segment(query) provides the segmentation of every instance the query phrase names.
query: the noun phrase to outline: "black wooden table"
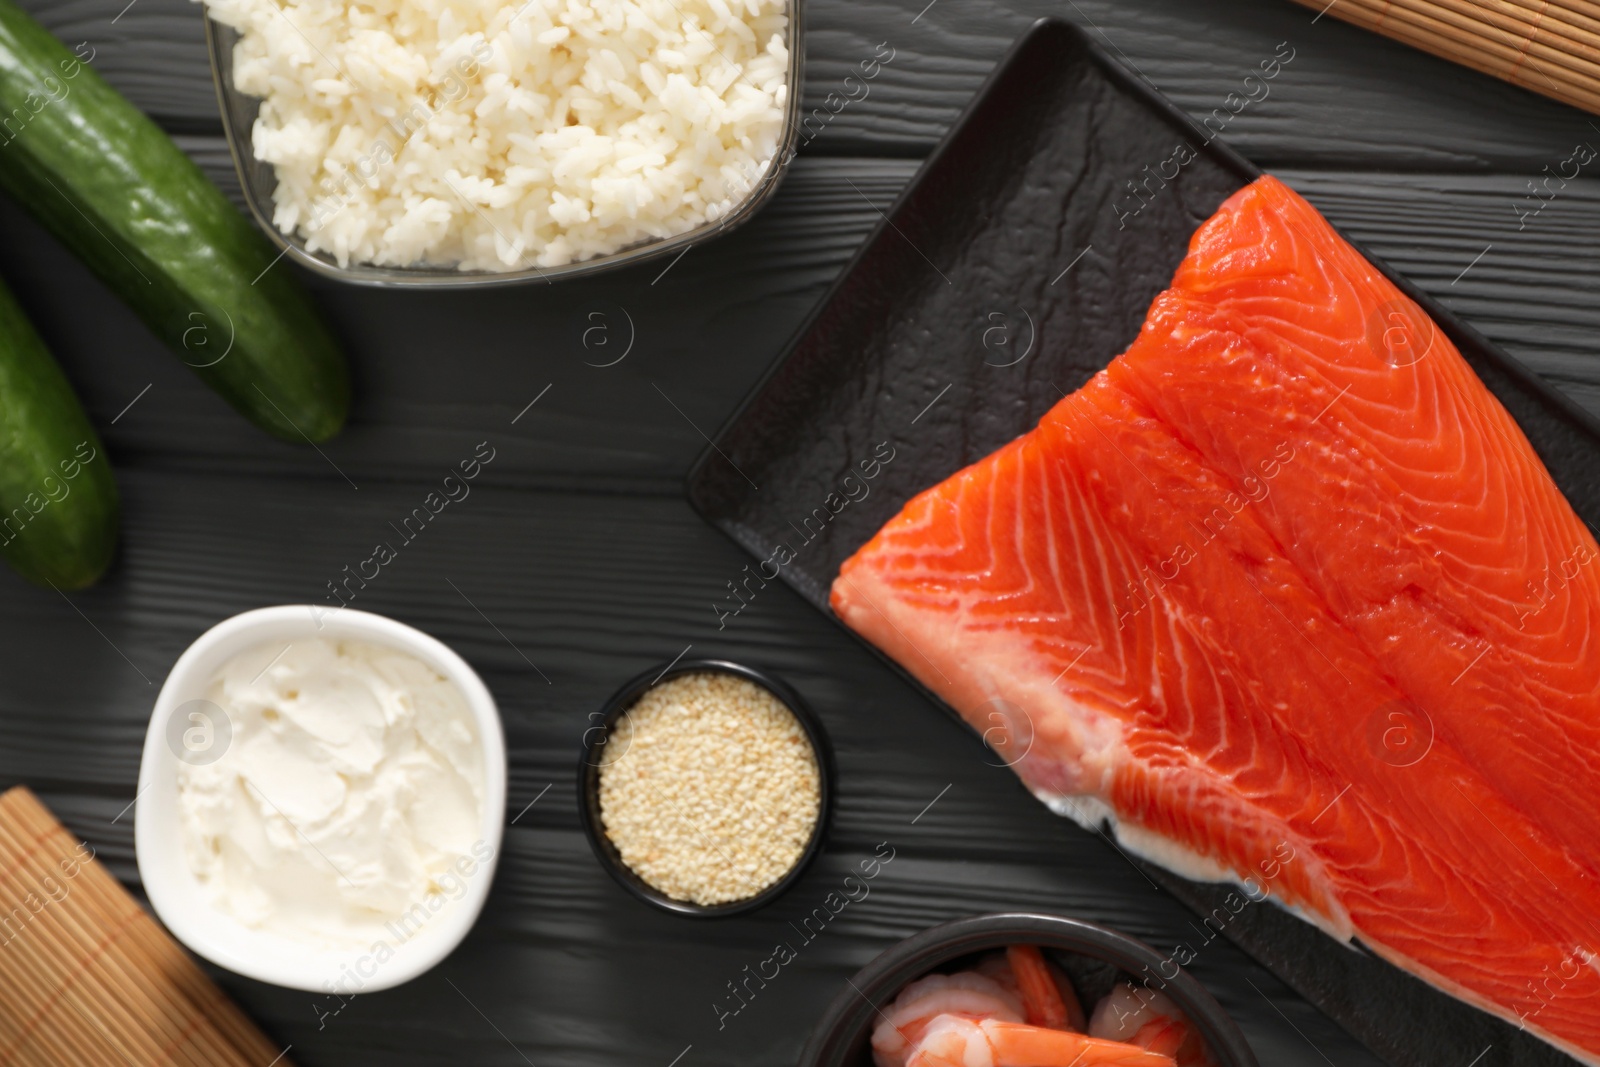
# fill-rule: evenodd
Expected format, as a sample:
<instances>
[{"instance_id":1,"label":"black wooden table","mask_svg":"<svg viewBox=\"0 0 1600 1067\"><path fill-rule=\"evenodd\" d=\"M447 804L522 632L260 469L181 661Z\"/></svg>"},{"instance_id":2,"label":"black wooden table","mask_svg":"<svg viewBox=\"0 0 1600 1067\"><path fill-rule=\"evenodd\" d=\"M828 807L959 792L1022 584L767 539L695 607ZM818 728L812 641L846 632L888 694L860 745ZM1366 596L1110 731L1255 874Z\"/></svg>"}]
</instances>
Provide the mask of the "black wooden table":
<instances>
[{"instance_id":1,"label":"black wooden table","mask_svg":"<svg viewBox=\"0 0 1600 1067\"><path fill-rule=\"evenodd\" d=\"M1527 219L1529 183L1600 132L1588 116L1276 0L808 0L806 109L815 107L885 41L894 53L866 97L847 104L801 153L776 198L748 227L662 262L591 280L468 294L402 295L310 282L350 348L358 394L349 429L320 453L271 441L230 412L13 204L0 202L0 268L69 372L106 440L125 500L122 557L101 587L68 598L0 572L0 786L26 781L135 888L130 805L147 716L165 671L196 634L230 614L264 604L316 601L459 461L486 440L497 455L465 500L451 506L353 604L424 628L463 652L499 697L512 767L504 855L488 907L464 946L432 973L394 991L358 997L333 1016L325 999L218 976L300 1064L771 1065L791 1063L815 1018L851 972L895 940L949 917L990 910L1038 908L1112 924L1164 948L1194 937L1194 918L1107 845L1046 812L971 736L908 689L835 625L775 584L721 630L714 606L747 559L694 515L682 497L682 473L783 344L1012 39L1036 17L1055 13L1083 24L1138 73L1198 117L1210 113L1285 41L1295 56L1261 99L1229 121L1225 139L1306 194L1338 224L1591 409L1599 411L1600 186L1575 179ZM825 719L837 749L841 785L829 848L788 897L755 916L713 924L662 916L626 896L596 864L578 826L572 772L586 718L625 677L687 650L765 665L796 685ZM27 0L68 44L89 41L97 68L161 122L232 193L196 6L183 0ZM1241 1022L1265 1064L1376 1064L1371 1054L1232 947L1217 941L1192 966ZM894 863L738 1015L717 1019L727 988L883 841L896 849Z\"/></svg>"}]
</instances>

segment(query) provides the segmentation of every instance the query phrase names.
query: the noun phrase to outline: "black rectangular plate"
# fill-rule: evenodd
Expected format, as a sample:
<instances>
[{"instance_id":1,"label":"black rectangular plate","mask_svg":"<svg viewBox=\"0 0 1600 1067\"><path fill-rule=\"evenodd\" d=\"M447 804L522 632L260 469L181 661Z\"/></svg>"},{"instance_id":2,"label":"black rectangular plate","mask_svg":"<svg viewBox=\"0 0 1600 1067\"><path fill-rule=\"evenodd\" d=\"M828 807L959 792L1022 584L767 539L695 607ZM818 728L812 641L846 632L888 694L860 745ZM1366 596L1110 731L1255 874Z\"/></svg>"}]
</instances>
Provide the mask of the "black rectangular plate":
<instances>
[{"instance_id":1,"label":"black rectangular plate","mask_svg":"<svg viewBox=\"0 0 1600 1067\"><path fill-rule=\"evenodd\" d=\"M1110 59L1070 23L1045 19L1022 36L778 360L688 475L688 497L702 515L762 561L786 545L795 557L781 568L781 579L827 613L827 592L841 564L916 494L1031 429L1045 412L1117 356L1134 339L1152 299L1166 287L1196 228L1259 171ZM1457 1002L1362 951L1346 949L1279 909L1251 909L1251 922L1229 924L1230 938L1389 1062L1541 1066L1573 1062L1525 1033ZM1426 309L1516 419L1581 517L1600 526L1600 423L1373 258L1404 291ZM1218 890L1151 870L1172 892L1202 913L1211 911Z\"/></svg>"}]
</instances>

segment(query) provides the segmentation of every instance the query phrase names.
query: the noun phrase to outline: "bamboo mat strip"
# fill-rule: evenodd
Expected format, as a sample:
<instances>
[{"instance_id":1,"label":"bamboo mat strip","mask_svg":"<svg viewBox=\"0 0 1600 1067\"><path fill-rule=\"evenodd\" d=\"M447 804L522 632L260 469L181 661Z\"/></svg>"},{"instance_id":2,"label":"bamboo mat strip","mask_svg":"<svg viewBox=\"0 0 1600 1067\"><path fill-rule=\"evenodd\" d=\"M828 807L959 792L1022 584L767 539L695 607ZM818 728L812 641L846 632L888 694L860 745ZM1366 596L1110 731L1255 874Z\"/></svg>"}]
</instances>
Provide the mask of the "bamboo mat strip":
<instances>
[{"instance_id":1,"label":"bamboo mat strip","mask_svg":"<svg viewBox=\"0 0 1600 1067\"><path fill-rule=\"evenodd\" d=\"M1545 0L1486 0L1480 5L1499 15L1520 19L1530 26L1543 29L1556 36L1568 38L1583 43L1593 43L1600 38L1600 17L1577 11L1551 11Z\"/></svg>"},{"instance_id":2,"label":"bamboo mat strip","mask_svg":"<svg viewBox=\"0 0 1600 1067\"><path fill-rule=\"evenodd\" d=\"M1530 26L1542 27L1558 35L1572 35L1581 40L1584 34L1600 34L1600 4L1587 4L1570 7L1554 5L1548 0L1466 0L1467 5L1510 18L1516 18Z\"/></svg>"},{"instance_id":3,"label":"bamboo mat strip","mask_svg":"<svg viewBox=\"0 0 1600 1067\"><path fill-rule=\"evenodd\" d=\"M1600 4L1591 0L1331 0L1294 0L1302 6L1351 23L1593 113L1600 114Z\"/></svg>"},{"instance_id":4,"label":"bamboo mat strip","mask_svg":"<svg viewBox=\"0 0 1600 1067\"><path fill-rule=\"evenodd\" d=\"M1590 28L1548 17L1543 13L1501 0L1428 0L1429 6L1437 9L1437 17L1449 24L1483 33L1509 47L1521 48L1530 56L1542 56L1559 66L1590 73L1600 68L1600 35Z\"/></svg>"},{"instance_id":5,"label":"bamboo mat strip","mask_svg":"<svg viewBox=\"0 0 1600 1067\"><path fill-rule=\"evenodd\" d=\"M1523 20L1478 0L1340 0L1376 14L1385 22L1398 21L1445 34L1463 47L1483 49L1509 59L1513 69L1531 64L1530 74L1538 74L1539 61L1572 73L1574 77L1595 82L1600 74L1600 50L1594 43L1600 36L1573 27L1566 36L1557 36L1555 23Z\"/></svg>"},{"instance_id":6,"label":"bamboo mat strip","mask_svg":"<svg viewBox=\"0 0 1600 1067\"><path fill-rule=\"evenodd\" d=\"M1381 18L1376 30L1409 43L1426 40L1428 50L1522 86L1595 111L1600 95L1600 62L1587 62L1574 52L1555 50L1530 38L1520 38L1442 7L1441 0L1339 0L1339 7L1348 7L1350 13L1364 13Z\"/></svg>"},{"instance_id":7,"label":"bamboo mat strip","mask_svg":"<svg viewBox=\"0 0 1600 1067\"><path fill-rule=\"evenodd\" d=\"M82 1067L87 1064L189 1067L289 1067L279 1051L200 969L186 953L24 786L0 794L0 989L0 1067Z\"/></svg>"}]
</instances>

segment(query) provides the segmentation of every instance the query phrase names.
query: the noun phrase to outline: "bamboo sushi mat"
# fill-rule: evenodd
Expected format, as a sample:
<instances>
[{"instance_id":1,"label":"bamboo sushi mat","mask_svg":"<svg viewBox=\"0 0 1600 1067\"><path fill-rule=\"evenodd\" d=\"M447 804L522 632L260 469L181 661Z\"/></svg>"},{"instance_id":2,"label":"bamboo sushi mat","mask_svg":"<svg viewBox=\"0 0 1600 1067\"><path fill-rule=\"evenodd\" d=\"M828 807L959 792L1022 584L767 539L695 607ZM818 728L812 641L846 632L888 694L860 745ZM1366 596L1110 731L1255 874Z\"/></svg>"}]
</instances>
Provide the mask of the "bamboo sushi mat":
<instances>
[{"instance_id":1,"label":"bamboo sushi mat","mask_svg":"<svg viewBox=\"0 0 1600 1067\"><path fill-rule=\"evenodd\" d=\"M287 1067L288 1060L210 980L186 953L27 788L18 786L0 796L0 1067L87 1067L93 1065L228 1067Z\"/></svg>"},{"instance_id":2,"label":"bamboo sushi mat","mask_svg":"<svg viewBox=\"0 0 1600 1067\"><path fill-rule=\"evenodd\" d=\"M1331 0L1294 0L1302 5L1341 19L1577 107L1600 114L1600 3L1595 0Z\"/></svg>"}]
</instances>

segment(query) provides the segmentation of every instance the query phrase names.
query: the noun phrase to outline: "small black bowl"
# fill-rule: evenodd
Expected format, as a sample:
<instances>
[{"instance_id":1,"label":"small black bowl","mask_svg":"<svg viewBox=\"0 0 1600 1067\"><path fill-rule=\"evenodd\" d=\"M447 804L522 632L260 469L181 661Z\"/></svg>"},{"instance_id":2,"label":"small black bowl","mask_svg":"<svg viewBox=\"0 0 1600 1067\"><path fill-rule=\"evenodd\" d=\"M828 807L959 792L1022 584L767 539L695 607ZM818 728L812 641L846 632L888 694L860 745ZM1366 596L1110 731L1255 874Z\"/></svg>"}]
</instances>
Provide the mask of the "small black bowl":
<instances>
[{"instance_id":1,"label":"small black bowl","mask_svg":"<svg viewBox=\"0 0 1600 1067\"><path fill-rule=\"evenodd\" d=\"M974 916L933 927L892 946L864 967L826 1009L801 1054L797 1067L871 1067L870 1036L883 1008L911 981L968 957L1011 944L1035 943L1055 957L1084 994L1084 985L1098 982L1107 988L1123 976L1148 984L1169 996L1199 1030L1221 1067L1260 1067L1240 1029L1199 982L1144 943L1104 927L1057 916L1015 913ZM1086 999L1086 1012L1094 1005Z\"/></svg>"},{"instance_id":2,"label":"small black bowl","mask_svg":"<svg viewBox=\"0 0 1600 1067\"><path fill-rule=\"evenodd\" d=\"M831 751L822 724L796 691L780 680L753 668L720 659L682 660L641 673L622 686L593 719L597 720L584 735L578 775L579 807L584 828L594 852L611 875L636 898L663 910L688 917L715 918L744 914L772 902L793 885L821 849L831 808L833 787L833 765ZM810 740L818 765L819 801L817 821L807 845L790 870L783 877L756 896L719 905L704 906L670 897L648 883L625 864L618 850L606 835L599 804L599 776L602 767L626 754L608 751L611 727L649 689L672 678L701 671L739 676L771 692L792 712Z\"/></svg>"}]
</instances>

